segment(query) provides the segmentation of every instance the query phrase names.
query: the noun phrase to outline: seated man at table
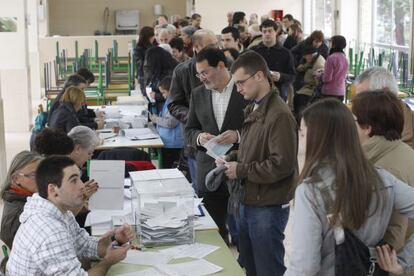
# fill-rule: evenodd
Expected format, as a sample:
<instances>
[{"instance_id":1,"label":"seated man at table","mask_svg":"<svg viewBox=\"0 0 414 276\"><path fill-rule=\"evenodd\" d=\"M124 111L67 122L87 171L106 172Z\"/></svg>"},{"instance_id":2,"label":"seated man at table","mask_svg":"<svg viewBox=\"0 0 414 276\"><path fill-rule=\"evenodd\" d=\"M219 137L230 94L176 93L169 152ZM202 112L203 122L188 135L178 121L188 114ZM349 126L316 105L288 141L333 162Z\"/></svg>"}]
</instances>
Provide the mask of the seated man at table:
<instances>
[{"instance_id":1,"label":"seated man at table","mask_svg":"<svg viewBox=\"0 0 414 276\"><path fill-rule=\"evenodd\" d=\"M80 228L70 210L81 207L84 202L84 184L80 179L80 171L73 160L65 156L51 156L41 161L36 171L36 181L39 192L28 198L20 219L21 225L16 234L9 260L6 267L7 275L105 275L109 268L125 258L129 247L128 243L132 237L130 226L125 225L114 231L110 231L101 238L92 237L87 234L85 230ZM82 269L78 258L95 258L102 257L101 261L87 272Z\"/></svg>"}]
</instances>

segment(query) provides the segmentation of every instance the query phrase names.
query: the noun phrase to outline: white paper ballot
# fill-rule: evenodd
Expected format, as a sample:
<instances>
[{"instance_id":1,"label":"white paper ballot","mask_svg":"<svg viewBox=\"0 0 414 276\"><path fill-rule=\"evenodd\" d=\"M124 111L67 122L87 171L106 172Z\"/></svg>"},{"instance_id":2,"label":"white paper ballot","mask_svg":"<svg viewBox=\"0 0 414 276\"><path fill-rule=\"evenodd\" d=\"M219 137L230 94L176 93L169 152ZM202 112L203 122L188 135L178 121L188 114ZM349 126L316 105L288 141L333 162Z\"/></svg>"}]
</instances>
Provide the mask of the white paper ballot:
<instances>
[{"instance_id":1,"label":"white paper ballot","mask_svg":"<svg viewBox=\"0 0 414 276\"><path fill-rule=\"evenodd\" d=\"M134 181L142 181L157 180L170 179L181 178L185 177L182 172L176 168L174 169L166 169L148 170L133 172L131 172L131 179Z\"/></svg>"},{"instance_id":2,"label":"white paper ballot","mask_svg":"<svg viewBox=\"0 0 414 276\"><path fill-rule=\"evenodd\" d=\"M94 179L98 183L99 187L97 192L90 197L89 202L89 210L100 210L104 209L109 210L122 210L124 205L124 183L125 165L125 161L99 160L91 160L89 168L90 172L90 179Z\"/></svg>"},{"instance_id":3,"label":"white paper ballot","mask_svg":"<svg viewBox=\"0 0 414 276\"><path fill-rule=\"evenodd\" d=\"M154 139L159 138L159 135L154 133L151 129L147 128L135 128L131 129L123 129L120 134L131 140L141 140Z\"/></svg>"},{"instance_id":4,"label":"white paper ballot","mask_svg":"<svg viewBox=\"0 0 414 276\"><path fill-rule=\"evenodd\" d=\"M160 250L160 252L170 255L174 256L174 259L189 257L200 259L204 258L205 257L215 251L219 249L219 248L220 247L207 244L199 243L193 243L195 244L185 245L176 246L166 249Z\"/></svg>"},{"instance_id":5,"label":"white paper ballot","mask_svg":"<svg viewBox=\"0 0 414 276\"><path fill-rule=\"evenodd\" d=\"M126 258L120 262L131 264L141 265L154 266L162 265L166 264L172 259L171 255L159 252L147 251L132 250L128 250Z\"/></svg>"},{"instance_id":6,"label":"white paper ballot","mask_svg":"<svg viewBox=\"0 0 414 276\"><path fill-rule=\"evenodd\" d=\"M121 274L118 276L168 276L167 274L163 273L155 268L149 268L144 270L133 272Z\"/></svg>"},{"instance_id":7,"label":"white paper ballot","mask_svg":"<svg viewBox=\"0 0 414 276\"><path fill-rule=\"evenodd\" d=\"M176 276L202 276L216 273L222 270L222 268L218 266L203 259L194 261L177 264L170 264L157 266L157 268L163 272L167 275Z\"/></svg>"},{"instance_id":8,"label":"white paper ballot","mask_svg":"<svg viewBox=\"0 0 414 276\"><path fill-rule=\"evenodd\" d=\"M210 156L215 159L221 158L223 156L230 150L233 145L234 144L219 144L216 142L219 138L219 136L213 138L203 145L203 147L207 149L207 151L206 153Z\"/></svg>"}]
</instances>

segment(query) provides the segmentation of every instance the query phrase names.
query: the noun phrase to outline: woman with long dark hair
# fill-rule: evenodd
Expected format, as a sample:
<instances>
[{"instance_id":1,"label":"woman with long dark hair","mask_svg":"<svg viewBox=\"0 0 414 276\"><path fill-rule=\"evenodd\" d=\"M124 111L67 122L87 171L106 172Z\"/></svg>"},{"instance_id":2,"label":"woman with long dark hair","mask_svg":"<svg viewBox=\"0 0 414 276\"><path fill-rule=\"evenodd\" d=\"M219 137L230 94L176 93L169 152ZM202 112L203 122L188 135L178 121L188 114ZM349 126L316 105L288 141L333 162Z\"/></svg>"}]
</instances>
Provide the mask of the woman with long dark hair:
<instances>
[{"instance_id":1,"label":"woman with long dark hair","mask_svg":"<svg viewBox=\"0 0 414 276\"><path fill-rule=\"evenodd\" d=\"M166 77L170 76L171 78L174 69L178 63L169 52L158 46L151 48L147 50L145 58L144 70L145 84L152 89L151 96L155 101L155 105L152 106L152 113L158 114L162 110L165 100L162 95L159 89L159 85L160 81Z\"/></svg>"},{"instance_id":2,"label":"woman with long dark hair","mask_svg":"<svg viewBox=\"0 0 414 276\"><path fill-rule=\"evenodd\" d=\"M154 28L147 26L145 26L140 30L138 42L134 50L134 61L137 66L137 77L140 88L143 95L146 95L145 87L144 74L143 66L144 68L145 56L146 52L150 47L154 46L155 37Z\"/></svg>"},{"instance_id":3,"label":"woman with long dark hair","mask_svg":"<svg viewBox=\"0 0 414 276\"><path fill-rule=\"evenodd\" d=\"M340 234L351 232L362 243L374 252L377 248L381 268L392 273L400 273L414 266L414 238L398 254L398 263L395 251L390 249L387 245L377 247L387 229L393 210L414 219L414 189L399 180L384 170L375 168L366 158L358 140L358 135L354 117L349 109L342 103L334 99L324 99L308 107L303 113L299 137L302 145L305 144L305 162L295 194L292 236L292 253L289 260L290 264L285 276L298 275L302 276L319 275L329 276L340 275L368 275L368 272L364 274L347 274L342 271L339 275L336 266L342 260L337 258L336 245L345 243ZM384 263L384 255L393 261Z\"/></svg>"}]
</instances>

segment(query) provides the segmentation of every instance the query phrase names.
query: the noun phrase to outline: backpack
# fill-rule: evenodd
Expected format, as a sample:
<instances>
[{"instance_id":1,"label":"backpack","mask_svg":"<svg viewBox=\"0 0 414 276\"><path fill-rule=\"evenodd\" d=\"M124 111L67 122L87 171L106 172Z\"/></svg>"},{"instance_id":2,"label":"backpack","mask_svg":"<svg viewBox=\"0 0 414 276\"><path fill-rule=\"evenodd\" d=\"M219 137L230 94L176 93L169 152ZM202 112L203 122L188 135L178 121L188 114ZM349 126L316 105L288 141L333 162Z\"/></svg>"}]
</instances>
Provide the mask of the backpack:
<instances>
[{"instance_id":1,"label":"backpack","mask_svg":"<svg viewBox=\"0 0 414 276\"><path fill-rule=\"evenodd\" d=\"M376 256L376 248L370 248L363 243L350 229L345 228L341 225L333 227L334 235L342 235L340 243L335 242L335 276L386 276L390 274L383 270L378 266ZM321 195L327 210L327 212L334 203L328 190L320 190ZM376 245L381 246L385 244L382 240Z\"/></svg>"},{"instance_id":2,"label":"backpack","mask_svg":"<svg viewBox=\"0 0 414 276\"><path fill-rule=\"evenodd\" d=\"M30 143L30 150L33 151L35 150L34 143L35 140L37 136L46 126L48 117L48 113L46 112L39 112L35 119L34 127L33 127L31 135L29 145Z\"/></svg>"}]
</instances>

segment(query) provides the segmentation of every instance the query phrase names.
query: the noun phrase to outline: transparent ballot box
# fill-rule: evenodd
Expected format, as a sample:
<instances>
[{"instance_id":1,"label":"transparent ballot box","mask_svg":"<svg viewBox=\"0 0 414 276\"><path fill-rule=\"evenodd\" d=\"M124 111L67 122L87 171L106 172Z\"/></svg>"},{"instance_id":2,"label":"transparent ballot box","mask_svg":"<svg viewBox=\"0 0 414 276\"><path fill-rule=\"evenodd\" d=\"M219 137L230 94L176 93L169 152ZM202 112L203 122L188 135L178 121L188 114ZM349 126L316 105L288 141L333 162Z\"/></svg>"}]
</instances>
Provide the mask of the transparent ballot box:
<instances>
[{"instance_id":1,"label":"transparent ballot box","mask_svg":"<svg viewBox=\"0 0 414 276\"><path fill-rule=\"evenodd\" d=\"M166 245L185 244L194 243L194 193L191 185L180 171L173 169L168 169L164 170L155 170L132 172L130 174L132 182L131 189L131 195L132 199L131 203L133 224L139 239L140 246L147 247Z\"/></svg>"}]
</instances>

